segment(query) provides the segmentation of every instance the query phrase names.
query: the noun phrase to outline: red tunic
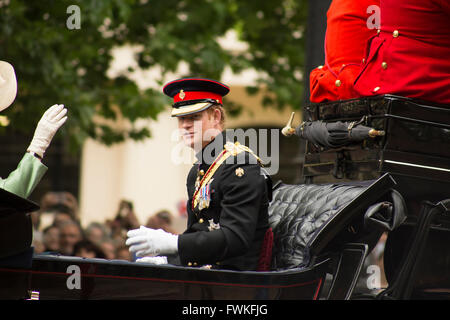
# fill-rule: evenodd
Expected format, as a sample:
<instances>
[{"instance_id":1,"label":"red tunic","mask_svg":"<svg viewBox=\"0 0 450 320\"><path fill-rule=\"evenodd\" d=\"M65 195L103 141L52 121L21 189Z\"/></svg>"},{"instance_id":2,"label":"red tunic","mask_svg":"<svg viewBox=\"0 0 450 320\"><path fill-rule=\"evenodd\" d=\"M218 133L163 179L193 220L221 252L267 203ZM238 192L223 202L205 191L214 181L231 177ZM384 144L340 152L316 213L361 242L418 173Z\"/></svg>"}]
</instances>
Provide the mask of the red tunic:
<instances>
[{"instance_id":1,"label":"red tunic","mask_svg":"<svg viewBox=\"0 0 450 320\"><path fill-rule=\"evenodd\" d=\"M353 89L353 84L356 77L361 69L362 60L364 56L366 43L369 38L376 34L377 22L379 23L379 0L333 0L327 13L327 29L325 39L325 65L314 69L310 74L310 100L315 103L320 102L330 101L353 98L358 96Z\"/></svg>"},{"instance_id":2,"label":"red tunic","mask_svg":"<svg viewBox=\"0 0 450 320\"><path fill-rule=\"evenodd\" d=\"M355 89L360 95L365 96L384 94L391 94L422 99L427 101L446 104L450 104L450 0L381 0L381 32L371 40L367 50L366 63L363 68L355 83Z\"/></svg>"}]
</instances>

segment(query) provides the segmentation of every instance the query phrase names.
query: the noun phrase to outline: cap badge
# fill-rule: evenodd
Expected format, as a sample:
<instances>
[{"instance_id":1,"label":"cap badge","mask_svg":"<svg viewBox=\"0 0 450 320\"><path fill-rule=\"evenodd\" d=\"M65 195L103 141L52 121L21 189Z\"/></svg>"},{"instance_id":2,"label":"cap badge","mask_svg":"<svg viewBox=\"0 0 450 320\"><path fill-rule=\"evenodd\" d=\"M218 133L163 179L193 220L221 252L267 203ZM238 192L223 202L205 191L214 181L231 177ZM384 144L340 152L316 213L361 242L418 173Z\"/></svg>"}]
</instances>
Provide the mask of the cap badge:
<instances>
[{"instance_id":1,"label":"cap badge","mask_svg":"<svg viewBox=\"0 0 450 320\"><path fill-rule=\"evenodd\" d=\"M181 89L179 95L180 99L182 99L182 101L185 97L185 92L182 90Z\"/></svg>"}]
</instances>

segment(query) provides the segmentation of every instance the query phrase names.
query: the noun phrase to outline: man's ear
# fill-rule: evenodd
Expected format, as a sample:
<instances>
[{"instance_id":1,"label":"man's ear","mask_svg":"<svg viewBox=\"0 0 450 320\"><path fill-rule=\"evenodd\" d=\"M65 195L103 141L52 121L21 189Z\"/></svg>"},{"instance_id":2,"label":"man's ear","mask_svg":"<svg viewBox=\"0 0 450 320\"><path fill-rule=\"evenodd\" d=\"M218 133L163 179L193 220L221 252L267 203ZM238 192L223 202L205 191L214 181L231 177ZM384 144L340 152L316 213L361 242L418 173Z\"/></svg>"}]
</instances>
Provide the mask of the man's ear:
<instances>
[{"instance_id":1,"label":"man's ear","mask_svg":"<svg viewBox=\"0 0 450 320\"><path fill-rule=\"evenodd\" d=\"M214 120L216 125L219 125L220 124L222 119L221 120L222 115L220 110L221 109L218 108L214 109L213 118Z\"/></svg>"}]
</instances>

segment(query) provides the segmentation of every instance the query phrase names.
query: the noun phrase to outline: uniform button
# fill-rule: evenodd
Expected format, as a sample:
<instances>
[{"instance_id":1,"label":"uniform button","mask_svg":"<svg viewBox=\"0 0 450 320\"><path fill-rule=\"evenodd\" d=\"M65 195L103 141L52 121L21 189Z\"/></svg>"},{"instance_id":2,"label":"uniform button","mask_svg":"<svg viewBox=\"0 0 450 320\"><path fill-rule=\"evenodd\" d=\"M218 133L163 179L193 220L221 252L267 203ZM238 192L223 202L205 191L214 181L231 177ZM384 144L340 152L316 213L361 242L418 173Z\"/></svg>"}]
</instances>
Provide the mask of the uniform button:
<instances>
[{"instance_id":1,"label":"uniform button","mask_svg":"<svg viewBox=\"0 0 450 320\"><path fill-rule=\"evenodd\" d=\"M316 68L321 69L323 68L323 65L321 65Z\"/></svg>"},{"instance_id":2,"label":"uniform button","mask_svg":"<svg viewBox=\"0 0 450 320\"><path fill-rule=\"evenodd\" d=\"M192 262L188 262L188 266L192 266Z\"/></svg>"},{"instance_id":3,"label":"uniform button","mask_svg":"<svg viewBox=\"0 0 450 320\"><path fill-rule=\"evenodd\" d=\"M199 222L201 225L204 221L201 217L198 222Z\"/></svg>"},{"instance_id":4,"label":"uniform button","mask_svg":"<svg viewBox=\"0 0 450 320\"><path fill-rule=\"evenodd\" d=\"M362 61L363 65L365 62L365 58L363 58Z\"/></svg>"},{"instance_id":5,"label":"uniform button","mask_svg":"<svg viewBox=\"0 0 450 320\"><path fill-rule=\"evenodd\" d=\"M380 34L381 30L382 29L377 29L377 34Z\"/></svg>"},{"instance_id":6,"label":"uniform button","mask_svg":"<svg viewBox=\"0 0 450 320\"><path fill-rule=\"evenodd\" d=\"M199 173L200 175L204 175L204 170L200 170Z\"/></svg>"},{"instance_id":7,"label":"uniform button","mask_svg":"<svg viewBox=\"0 0 450 320\"><path fill-rule=\"evenodd\" d=\"M388 69L387 68L387 63L386 62L382 62L382 64L381 65L384 70Z\"/></svg>"},{"instance_id":8,"label":"uniform button","mask_svg":"<svg viewBox=\"0 0 450 320\"><path fill-rule=\"evenodd\" d=\"M374 88L373 91L376 92L380 90L380 86L379 88L378 86Z\"/></svg>"},{"instance_id":9,"label":"uniform button","mask_svg":"<svg viewBox=\"0 0 450 320\"><path fill-rule=\"evenodd\" d=\"M340 81L339 79L335 81L335 85L338 87L340 87L342 83L341 84L341 79Z\"/></svg>"},{"instance_id":10,"label":"uniform button","mask_svg":"<svg viewBox=\"0 0 450 320\"><path fill-rule=\"evenodd\" d=\"M193 266L197 266L198 265L195 261L193 264Z\"/></svg>"},{"instance_id":11,"label":"uniform button","mask_svg":"<svg viewBox=\"0 0 450 320\"><path fill-rule=\"evenodd\" d=\"M393 37L395 38L399 36L399 31L397 30L396 29L393 33Z\"/></svg>"}]
</instances>

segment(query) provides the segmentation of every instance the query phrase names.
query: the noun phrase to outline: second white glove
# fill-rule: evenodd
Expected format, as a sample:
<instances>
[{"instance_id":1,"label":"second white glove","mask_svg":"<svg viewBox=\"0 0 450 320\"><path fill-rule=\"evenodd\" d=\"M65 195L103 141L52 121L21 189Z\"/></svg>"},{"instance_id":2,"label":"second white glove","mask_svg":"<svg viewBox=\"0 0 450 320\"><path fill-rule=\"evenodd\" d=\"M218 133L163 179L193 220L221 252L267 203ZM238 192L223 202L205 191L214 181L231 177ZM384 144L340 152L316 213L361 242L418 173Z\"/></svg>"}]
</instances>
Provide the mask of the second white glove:
<instances>
[{"instance_id":1,"label":"second white glove","mask_svg":"<svg viewBox=\"0 0 450 320\"><path fill-rule=\"evenodd\" d=\"M130 246L130 252L135 253L137 257L152 256L162 254L174 254L178 252L178 235L176 235L166 232L161 229L156 230L142 226L138 229L130 230L127 234L128 238L125 245Z\"/></svg>"},{"instance_id":2,"label":"second white glove","mask_svg":"<svg viewBox=\"0 0 450 320\"><path fill-rule=\"evenodd\" d=\"M27 150L35 153L42 158L52 139L55 134L60 127L64 124L67 119L66 112L67 114L67 110L62 104L60 105L55 104L46 111L38 123L32 140Z\"/></svg>"},{"instance_id":3,"label":"second white glove","mask_svg":"<svg viewBox=\"0 0 450 320\"><path fill-rule=\"evenodd\" d=\"M166 256L154 256L150 257L144 257L137 259L136 258L136 262L141 263L147 263L156 265L167 264L168 264L168 261Z\"/></svg>"}]
</instances>

